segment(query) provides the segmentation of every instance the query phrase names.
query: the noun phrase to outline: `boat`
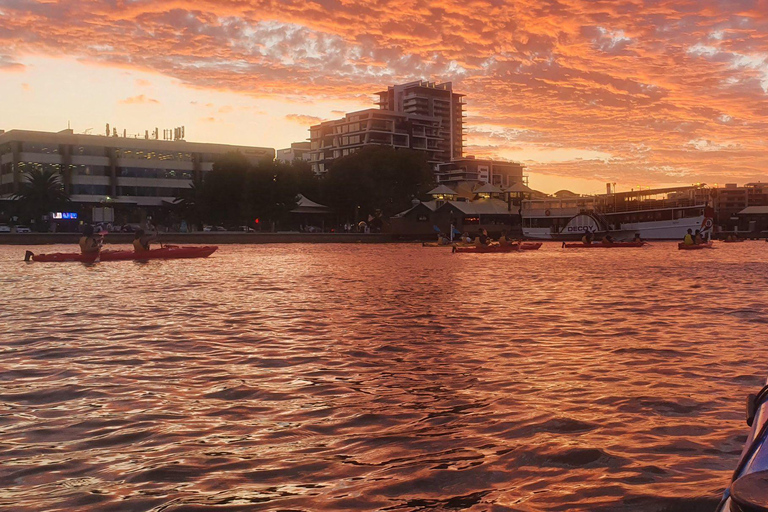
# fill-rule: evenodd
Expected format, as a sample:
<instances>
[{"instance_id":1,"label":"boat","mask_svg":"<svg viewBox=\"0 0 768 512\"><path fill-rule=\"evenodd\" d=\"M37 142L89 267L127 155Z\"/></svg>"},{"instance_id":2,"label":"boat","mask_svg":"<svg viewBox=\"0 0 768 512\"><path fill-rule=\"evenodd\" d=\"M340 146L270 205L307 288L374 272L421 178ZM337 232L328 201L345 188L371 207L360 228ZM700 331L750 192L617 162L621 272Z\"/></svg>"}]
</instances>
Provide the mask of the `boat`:
<instances>
[{"instance_id":1,"label":"boat","mask_svg":"<svg viewBox=\"0 0 768 512\"><path fill-rule=\"evenodd\" d=\"M137 252L133 250L120 250L116 251L104 250L99 253L90 254L72 253L60 253L38 254L27 251L24 261L47 262L79 262L92 263L98 261L122 261L133 260L174 259L202 258L207 257L217 250L218 246L174 246L169 245L147 251Z\"/></svg>"},{"instance_id":2,"label":"boat","mask_svg":"<svg viewBox=\"0 0 768 512\"><path fill-rule=\"evenodd\" d=\"M699 244L690 245L686 245L683 241L678 243L678 250L692 250L709 249L713 249L714 245L712 241L707 242Z\"/></svg>"},{"instance_id":3,"label":"boat","mask_svg":"<svg viewBox=\"0 0 768 512\"><path fill-rule=\"evenodd\" d=\"M750 394L747 399L746 422L751 428L729 486L725 491L722 499L715 512L754 512L768 510L768 383L756 394Z\"/></svg>"},{"instance_id":4,"label":"boat","mask_svg":"<svg viewBox=\"0 0 768 512\"><path fill-rule=\"evenodd\" d=\"M464 242L456 242L445 244L441 244L437 242L422 242L422 247L442 247L449 248L454 246L459 247L464 247L475 246L474 242L470 243Z\"/></svg>"},{"instance_id":5,"label":"boat","mask_svg":"<svg viewBox=\"0 0 768 512\"><path fill-rule=\"evenodd\" d=\"M565 248L619 248L640 247L644 246L647 242L620 242L606 243L598 242L590 244L578 243L569 243L563 242L562 247Z\"/></svg>"},{"instance_id":6,"label":"boat","mask_svg":"<svg viewBox=\"0 0 768 512\"><path fill-rule=\"evenodd\" d=\"M499 245L479 246L454 247L452 252L459 253L504 253L533 250L537 250L541 247L542 243L528 243L516 244L518 243L503 246Z\"/></svg>"},{"instance_id":7,"label":"boat","mask_svg":"<svg viewBox=\"0 0 768 512\"><path fill-rule=\"evenodd\" d=\"M708 190L701 185L692 186L637 190L616 193L615 187L606 194L584 196L564 191L558 192L556 197L551 197L523 200L521 204L522 231L525 238L545 240L579 241L585 233L592 232L597 240L608 234L617 239L631 239L638 235L645 240L681 240L688 230L699 230L705 233L711 230L713 225L714 209L709 205L710 195Z\"/></svg>"},{"instance_id":8,"label":"boat","mask_svg":"<svg viewBox=\"0 0 768 512\"><path fill-rule=\"evenodd\" d=\"M724 243L737 243L744 242L747 240L743 239L734 239L732 240L723 240Z\"/></svg>"}]
</instances>

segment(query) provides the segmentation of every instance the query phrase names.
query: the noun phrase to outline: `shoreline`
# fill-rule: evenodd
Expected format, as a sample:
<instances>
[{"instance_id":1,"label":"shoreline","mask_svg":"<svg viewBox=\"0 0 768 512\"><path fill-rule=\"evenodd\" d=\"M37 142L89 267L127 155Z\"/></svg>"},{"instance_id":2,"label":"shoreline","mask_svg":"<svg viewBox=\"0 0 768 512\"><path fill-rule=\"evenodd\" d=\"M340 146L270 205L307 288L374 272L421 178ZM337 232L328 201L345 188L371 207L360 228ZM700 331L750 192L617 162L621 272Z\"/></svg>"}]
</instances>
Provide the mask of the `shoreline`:
<instances>
[{"instance_id":1,"label":"shoreline","mask_svg":"<svg viewBox=\"0 0 768 512\"><path fill-rule=\"evenodd\" d=\"M161 233L157 243L213 245L236 244L306 243L391 243L407 241L398 239L391 234L387 233L368 234L362 233L262 233L218 232L197 232L195 233ZM30 245L77 244L81 235L77 233L2 233L0 237L0 245ZM134 237L132 233L111 233L105 236L105 245L116 244L131 244Z\"/></svg>"}]
</instances>

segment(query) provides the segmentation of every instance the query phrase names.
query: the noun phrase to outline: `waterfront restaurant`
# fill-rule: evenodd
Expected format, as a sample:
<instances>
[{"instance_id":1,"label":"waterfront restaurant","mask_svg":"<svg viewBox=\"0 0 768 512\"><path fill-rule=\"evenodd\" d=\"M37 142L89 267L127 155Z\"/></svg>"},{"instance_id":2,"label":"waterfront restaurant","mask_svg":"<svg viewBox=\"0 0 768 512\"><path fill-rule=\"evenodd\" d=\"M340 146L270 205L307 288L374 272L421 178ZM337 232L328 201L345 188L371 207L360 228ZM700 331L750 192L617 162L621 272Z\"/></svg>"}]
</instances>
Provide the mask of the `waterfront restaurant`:
<instances>
[{"instance_id":1,"label":"waterfront restaurant","mask_svg":"<svg viewBox=\"0 0 768 512\"><path fill-rule=\"evenodd\" d=\"M205 173L210 172L217 157L229 152L240 152L253 163L274 160L275 150L271 148L188 142L184 140L165 140L119 136L77 134L68 129L58 132L45 132L20 130L0 131L0 211L3 202L11 199L25 179L25 174L32 170L53 170L61 176L63 186L73 203L70 209L77 214L80 221L91 222L92 207L107 206L114 208L116 222L137 222L148 214L169 205L191 185L193 178L201 179Z\"/></svg>"},{"instance_id":2,"label":"waterfront restaurant","mask_svg":"<svg viewBox=\"0 0 768 512\"><path fill-rule=\"evenodd\" d=\"M394 235L404 238L424 239L434 237L440 232L450 235L452 224L459 233L468 232L474 236L482 228L486 229L491 237L498 237L503 230L513 234L518 234L520 230L520 216L517 208L510 199L510 192L495 186L482 183L468 194L463 195L444 185L440 185L428 193L432 197L432 201L416 202L412 208L398 214L391 218L392 231Z\"/></svg>"}]
</instances>

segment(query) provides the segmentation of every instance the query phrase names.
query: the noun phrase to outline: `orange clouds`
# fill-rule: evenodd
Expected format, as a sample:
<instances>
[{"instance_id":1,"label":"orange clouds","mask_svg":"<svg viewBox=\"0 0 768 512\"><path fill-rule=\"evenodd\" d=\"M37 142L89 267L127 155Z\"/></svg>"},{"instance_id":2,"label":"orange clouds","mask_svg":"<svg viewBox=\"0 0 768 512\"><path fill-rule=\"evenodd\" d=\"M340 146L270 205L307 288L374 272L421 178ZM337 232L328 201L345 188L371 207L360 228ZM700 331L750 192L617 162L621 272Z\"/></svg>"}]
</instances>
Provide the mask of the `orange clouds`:
<instances>
[{"instance_id":1,"label":"orange clouds","mask_svg":"<svg viewBox=\"0 0 768 512\"><path fill-rule=\"evenodd\" d=\"M168 75L197 88L221 89L305 104L317 100L359 101L390 84L419 79L453 81L455 90L467 94L469 152L487 155L515 155L536 172L640 183L749 181L766 177L768 162L765 134L768 123L768 7L764 0L611 0L435 0L428 3L409 0L347 1L264 0L138 1L118 3L100 0L84 3L44 1L11 3L0 18L0 70L24 71L24 57L31 54L68 55L113 66L132 67ZM320 119L297 112L284 118L307 127ZM120 103L153 103L152 99L139 94ZM600 155L562 161L565 155ZM560 155L556 161L545 157L549 154Z\"/></svg>"},{"instance_id":2,"label":"orange clouds","mask_svg":"<svg viewBox=\"0 0 768 512\"><path fill-rule=\"evenodd\" d=\"M289 114L284 117L289 121L294 122L304 125L308 126L320 123L324 119L314 116L298 114Z\"/></svg>"},{"instance_id":3,"label":"orange clouds","mask_svg":"<svg viewBox=\"0 0 768 512\"><path fill-rule=\"evenodd\" d=\"M149 98L142 94L137 96L131 97L120 101L121 104L159 104L160 102L155 99Z\"/></svg>"}]
</instances>

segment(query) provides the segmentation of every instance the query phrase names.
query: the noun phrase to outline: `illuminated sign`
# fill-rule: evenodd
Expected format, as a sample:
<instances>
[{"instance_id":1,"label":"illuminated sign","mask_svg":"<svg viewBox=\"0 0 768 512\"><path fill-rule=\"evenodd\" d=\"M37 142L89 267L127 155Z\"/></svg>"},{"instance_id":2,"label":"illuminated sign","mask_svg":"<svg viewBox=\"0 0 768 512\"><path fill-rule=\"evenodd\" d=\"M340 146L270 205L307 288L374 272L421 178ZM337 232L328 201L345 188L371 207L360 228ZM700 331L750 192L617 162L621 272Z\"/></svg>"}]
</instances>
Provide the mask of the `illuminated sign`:
<instances>
[{"instance_id":1,"label":"illuminated sign","mask_svg":"<svg viewBox=\"0 0 768 512\"><path fill-rule=\"evenodd\" d=\"M58 220L75 220L78 218L78 214L75 212L53 212L52 215L53 219Z\"/></svg>"}]
</instances>

